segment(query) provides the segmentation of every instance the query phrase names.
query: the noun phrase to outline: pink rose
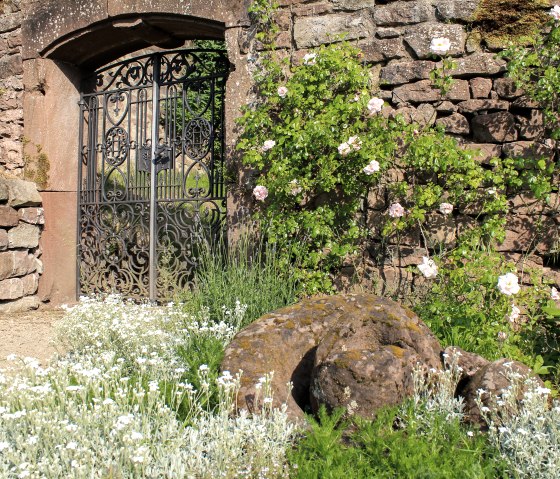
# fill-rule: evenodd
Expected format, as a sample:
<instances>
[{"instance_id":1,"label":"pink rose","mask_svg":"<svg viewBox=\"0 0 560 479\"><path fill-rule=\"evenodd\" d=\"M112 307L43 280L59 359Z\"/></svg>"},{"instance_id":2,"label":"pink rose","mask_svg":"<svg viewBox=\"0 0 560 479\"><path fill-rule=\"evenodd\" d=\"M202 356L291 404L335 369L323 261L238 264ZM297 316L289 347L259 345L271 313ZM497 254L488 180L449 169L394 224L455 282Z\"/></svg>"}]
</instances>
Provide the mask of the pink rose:
<instances>
[{"instance_id":1,"label":"pink rose","mask_svg":"<svg viewBox=\"0 0 560 479\"><path fill-rule=\"evenodd\" d=\"M283 98L287 95L288 91L288 88L284 86L280 86L277 91L279 96L282 98Z\"/></svg>"},{"instance_id":2,"label":"pink rose","mask_svg":"<svg viewBox=\"0 0 560 479\"><path fill-rule=\"evenodd\" d=\"M378 113L382 110L384 103L385 102L381 99L376 97L374 97L369 100L367 107L370 116L374 115Z\"/></svg>"},{"instance_id":3,"label":"pink rose","mask_svg":"<svg viewBox=\"0 0 560 479\"><path fill-rule=\"evenodd\" d=\"M256 200L259 201L263 201L267 198L268 194L268 190L265 186L259 185L257 185L253 190L253 194Z\"/></svg>"},{"instance_id":4,"label":"pink rose","mask_svg":"<svg viewBox=\"0 0 560 479\"><path fill-rule=\"evenodd\" d=\"M262 150L264 152L265 152L273 148L276 144L277 143L273 140L267 140L263 143Z\"/></svg>"},{"instance_id":5,"label":"pink rose","mask_svg":"<svg viewBox=\"0 0 560 479\"><path fill-rule=\"evenodd\" d=\"M368 176L380 171L380 165L378 161L374 160L373 160L365 167L364 167L362 171Z\"/></svg>"},{"instance_id":6,"label":"pink rose","mask_svg":"<svg viewBox=\"0 0 560 479\"><path fill-rule=\"evenodd\" d=\"M399 203L393 203L389 208L388 213L390 217L394 218L398 218L404 216L405 212L405 211L401 204Z\"/></svg>"}]
</instances>

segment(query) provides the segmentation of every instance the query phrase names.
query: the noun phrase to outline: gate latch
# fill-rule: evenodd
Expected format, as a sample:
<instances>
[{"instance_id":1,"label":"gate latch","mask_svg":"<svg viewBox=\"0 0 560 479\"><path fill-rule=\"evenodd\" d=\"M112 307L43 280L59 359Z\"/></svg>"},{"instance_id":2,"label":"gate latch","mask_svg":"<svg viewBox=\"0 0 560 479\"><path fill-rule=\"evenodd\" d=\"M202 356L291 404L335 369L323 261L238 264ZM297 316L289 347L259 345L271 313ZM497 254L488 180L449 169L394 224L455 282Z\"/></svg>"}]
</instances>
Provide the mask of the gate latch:
<instances>
[{"instance_id":1,"label":"gate latch","mask_svg":"<svg viewBox=\"0 0 560 479\"><path fill-rule=\"evenodd\" d=\"M162 145L157 145L154 160L153 160L156 165L156 171L158 172L162 170L173 168L172 159L172 149L170 146ZM152 152L150 145L143 145L141 149L138 168L139 171L143 171L148 173L151 171L150 164L150 160Z\"/></svg>"}]
</instances>

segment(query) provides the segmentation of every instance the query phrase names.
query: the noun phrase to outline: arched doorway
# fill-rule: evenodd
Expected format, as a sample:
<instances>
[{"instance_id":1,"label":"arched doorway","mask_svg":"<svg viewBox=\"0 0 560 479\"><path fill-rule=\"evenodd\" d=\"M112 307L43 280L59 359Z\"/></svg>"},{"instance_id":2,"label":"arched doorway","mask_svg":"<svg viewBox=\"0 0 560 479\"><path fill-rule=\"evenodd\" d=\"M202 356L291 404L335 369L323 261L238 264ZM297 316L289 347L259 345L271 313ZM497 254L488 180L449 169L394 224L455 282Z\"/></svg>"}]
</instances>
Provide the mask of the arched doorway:
<instances>
[{"instance_id":1,"label":"arched doorway","mask_svg":"<svg viewBox=\"0 0 560 479\"><path fill-rule=\"evenodd\" d=\"M251 85L245 55L241 53L238 39L243 28L249 25L245 3L232 0L178 2L163 0L114 0L92 1L44 0L33 5L23 25L24 47L24 128L31 157L36 149L47 159L50 168L48 186L42 192L46 223L42 239L44 272L40 282L40 296L54 303L73 301L82 289L82 276L77 269L78 259L84 250L79 244L77 231L83 231L83 203L77 203L79 189L87 191L87 167L78 181L78 165L83 163L83 147L91 149L83 117L91 114L90 106L84 105L85 95L96 93L82 87L89 77L105 65L140 49L152 46L168 49L177 49L184 45L186 40L199 39L225 40L229 72L227 79L222 75L221 93L217 97L225 98L220 132L212 124L212 151L220 150L220 155L214 154L206 186L212 196L223 200L225 193L219 191L223 176L213 171L216 164L226 160L235 140L235 119ZM184 163L181 156L189 157L184 124L178 125L175 118L167 128L176 136L153 134L149 125L146 129L151 137L145 136L146 144L133 143L132 158L135 163L148 151L145 146L152 146L154 155L163 158L170 152L165 148L175 148L170 163L176 166ZM105 153L105 160L119 163L119 142L126 144L116 125L114 130L107 129L102 132L112 138L111 160ZM199 173L199 187L194 183L186 187L167 182L168 190L181 191L195 201L194 190L200 192L203 174ZM133 296L156 297L158 287L162 292L166 288L152 280L152 294L142 278L142 294L139 288ZM192 145L208 132L203 121L195 129L193 121L191 128ZM178 175L163 167L158 176L178 179ZM169 96L175 98L183 97L184 83L175 93ZM159 112L166 112L163 104L175 101L170 98L159 102ZM135 241L145 258L144 238ZM99 250L90 250L91 261L100 259ZM181 215L167 215L168 232L171 223ZM158 115L158 128L165 130L165 119ZM106 284L118 285L121 280L114 275ZM158 218L156 213L153 236L158 238ZM132 249L134 241L128 240L121 248ZM179 285L188 280L188 274L179 279L174 275ZM164 97L168 94L173 85L164 85ZM197 119L187 111L186 122ZM97 159L103 161L103 151L97 151ZM218 134L227 138L227 142L216 140ZM98 107L96 114L104 116L106 112ZM156 245L156 253L163 251L166 247ZM203 207L198 218L210 211ZM178 204L175 197L168 197L170 203ZM136 106L147 103L136 98ZM97 92L104 101L106 92ZM118 166L114 167L113 175L118 175ZM104 251L109 251L116 246L109 245ZM227 202L235 201L228 193ZM131 126L136 136L137 124ZM80 186L82 181L86 181L85 190ZM157 144L151 139L158 136Z\"/></svg>"}]
</instances>

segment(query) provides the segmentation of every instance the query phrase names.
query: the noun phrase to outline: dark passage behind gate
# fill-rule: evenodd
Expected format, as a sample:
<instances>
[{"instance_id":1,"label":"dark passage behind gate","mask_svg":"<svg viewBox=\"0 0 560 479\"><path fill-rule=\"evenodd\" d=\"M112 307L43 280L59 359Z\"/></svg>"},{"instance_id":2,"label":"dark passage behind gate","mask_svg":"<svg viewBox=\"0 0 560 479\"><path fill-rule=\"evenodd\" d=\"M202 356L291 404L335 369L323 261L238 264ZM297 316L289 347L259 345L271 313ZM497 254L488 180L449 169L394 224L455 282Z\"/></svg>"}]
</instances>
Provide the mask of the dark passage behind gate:
<instances>
[{"instance_id":1,"label":"dark passage behind gate","mask_svg":"<svg viewBox=\"0 0 560 479\"><path fill-rule=\"evenodd\" d=\"M206 241L223 233L225 213L224 164L224 93L228 62L224 52L209 50L182 50L141 56L102 68L95 73L81 98L79 191L78 206L78 293L117 292L133 298L168 299L175 289L187 285L192 278L200 251Z\"/></svg>"}]
</instances>

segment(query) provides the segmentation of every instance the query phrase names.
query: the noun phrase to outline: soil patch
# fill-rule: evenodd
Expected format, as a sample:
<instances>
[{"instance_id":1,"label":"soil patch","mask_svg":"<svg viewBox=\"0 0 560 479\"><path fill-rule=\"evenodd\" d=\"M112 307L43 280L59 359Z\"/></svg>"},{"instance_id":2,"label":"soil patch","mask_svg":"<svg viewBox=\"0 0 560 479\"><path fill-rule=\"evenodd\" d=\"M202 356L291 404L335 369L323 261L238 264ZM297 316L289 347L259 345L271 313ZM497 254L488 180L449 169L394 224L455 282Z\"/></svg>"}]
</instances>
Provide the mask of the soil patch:
<instances>
[{"instance_id":1,"label":"soil patch","mask_svg":"<svg viewBox=\"0 0 560 479\"><path fill-rule=\"evenodd\" d=\"M64 310L42 310L30 312L13 314L0 316L0 369L10 365L6 358L8 355L13 354L24 357L33 357L39 359L42 364L46 364L51 357L57 352L52 341L54 337L53 325L64 316Z\"/></svg>"}]
</instances>

